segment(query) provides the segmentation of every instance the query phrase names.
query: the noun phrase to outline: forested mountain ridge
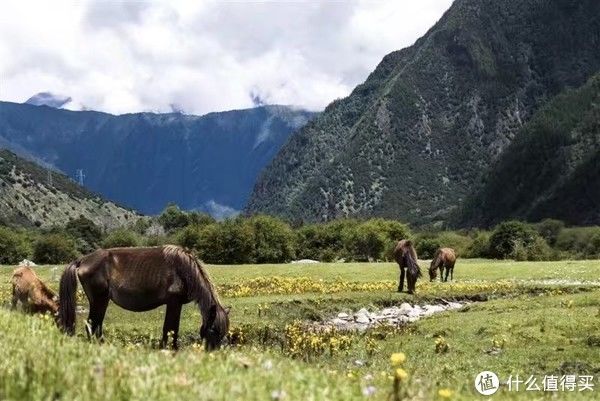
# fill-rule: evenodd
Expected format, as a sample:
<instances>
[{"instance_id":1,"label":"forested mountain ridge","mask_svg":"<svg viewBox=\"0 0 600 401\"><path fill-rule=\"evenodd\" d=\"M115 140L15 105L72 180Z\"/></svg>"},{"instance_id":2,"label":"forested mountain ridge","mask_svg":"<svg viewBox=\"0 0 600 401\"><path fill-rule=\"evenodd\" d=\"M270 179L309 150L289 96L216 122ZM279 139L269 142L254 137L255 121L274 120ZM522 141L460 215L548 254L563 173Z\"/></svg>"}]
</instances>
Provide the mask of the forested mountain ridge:
<instances>
[{"instance_id":1,"label":"forested mountain ridge","mask_svg":"<svg viewBox=\"0 0 600 401\"><path fill-rule=\"evenodd\" d=\"M556 218L575 225L600 225L600 73L581 88L563 92L537 112L518 134L497 162L493 164L485 176L482 189L468 200L458 219L458 224L464 226L488 226L509 218L538 221L544 218Z\"/></svg>"},{"instance_id":2,"label":"forested mountain ridge","mask_svg":"<svg viewBox=\"0 0 600 401\"><path fill-rule=\"evenodd\" d=\"M163 114L143 113L116 115L92 111L71 111L42 106L0 102L0 145L43 165L52 166L75 179L77 170L83 171L85 186L109 199L148 214L158 213L171 201L185 209L206 211L218 216L234 213L244 206L258 174L293 132L313 117L314 113L286 106L263 106L250 109L213 113L202 116L195 116L176 113Z\"/></svg>"},{"instance_id":3,"label":"forested mountain ridge","mask_svg":"<svg viewBox=\"0 0 600 401\"><path fill-rule=\"evenodd\" d=\"M358 86L347 98L335 101L320 115L291 138L261 175L255 186L247 208L248 213L265 212L295 219L315 221L344 216L378 216L396 218L419 224L446 223L479 184L481 175L511 142L515 135L540 106L565 89L578 87L600 68L600 2L589 0L512 0L499 2L491 0L457 0L437 24L411 47L387 55L363 84Z\"/></svg>"}]
</instances>

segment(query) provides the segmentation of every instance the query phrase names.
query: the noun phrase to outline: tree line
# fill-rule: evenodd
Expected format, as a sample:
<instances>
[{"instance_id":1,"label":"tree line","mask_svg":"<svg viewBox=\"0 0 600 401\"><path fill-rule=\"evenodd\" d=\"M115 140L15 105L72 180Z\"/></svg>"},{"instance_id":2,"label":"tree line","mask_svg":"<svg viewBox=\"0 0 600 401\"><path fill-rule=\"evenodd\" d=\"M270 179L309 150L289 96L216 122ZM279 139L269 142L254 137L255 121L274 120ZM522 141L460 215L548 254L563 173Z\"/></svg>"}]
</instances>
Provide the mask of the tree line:
<instances>
[{"instance_id":1,"label":"tree line","mask_svg":"<svg viewBox=\"0 0 600 401\"><path fill-rule=\"evenodd\" d=\"M89 253L95 249L125 246L154 246L174 243L192 250L206 263L228 264L282 263L297 259L311 259L324 262L347 261L391 261L393 248L398 239L413 238L419 258L429 259L439 247L452 247L462 258L485 258L531 260L587 259L600 257L600 227L567 227L559 220L547 220L534 224L517 221L504 222L489 230L427 231L411 230L407 225L397 221L379 218L362 220L346 219L325 223L294 226L278 218L264 215L237 217L219 221L203 213L183 211L171 204L159 216L140 219L133 225L108 232L102 230L91 221L83 217L69 221L65 226L48 229L29 229L0 226L0 264L15 264L26 257L39 264L67 263L79 255Z\"/></svg>"}]
</instances>

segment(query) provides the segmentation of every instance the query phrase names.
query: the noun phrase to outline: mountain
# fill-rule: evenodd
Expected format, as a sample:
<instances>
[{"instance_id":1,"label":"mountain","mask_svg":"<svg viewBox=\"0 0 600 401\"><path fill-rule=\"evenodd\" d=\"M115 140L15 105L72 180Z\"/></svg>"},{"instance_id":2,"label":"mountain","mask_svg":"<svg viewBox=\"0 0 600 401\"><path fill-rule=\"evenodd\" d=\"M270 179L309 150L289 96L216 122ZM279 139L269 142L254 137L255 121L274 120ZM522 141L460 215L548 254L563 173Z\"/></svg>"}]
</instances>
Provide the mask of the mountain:
<instances>
[{"instance_id":1,"label":"mountain","mask_svg":"<svg viewBox=\"0 0 600 401\"><path fill-rule=\"evenodd\" d=\"M600 73L585 85L577 90L565 91L539 110L520 131L498 160L491 167L485 176L482 189L467 201L459 219L459 225L488 226L510 218L538 221L544 218L556 218L575 225L600 225Z\"/></svg>"},{"instance_id":2,"label":"mountain","mask_svg":"<svg viewBox=\"0 0 600 401\"><path fill-rule=\"evenodd\" d=\"M31 105L40 106L44 105L50 107L56 108L60 108L64 106L72 101L71 97L56 95L52 93L48 92L41 92L29 98L25 103Z\"/></svg>"},{"instance_id":3,"label":"mountain","mask_svg":"<svg viewBox=\"0 0 600 401\"><path fill-rule=\"evenodd\" d=\"M135 221L140 216L134 212L107 201L74 183L71 179L55 171L49 170L21 158L6 149L0 149L0 223L48 227L55 225L64 225L71 219L75 219L82 215L101 227L110 228L121 226Z\"/></svg>"},{"instance_id":4,"label":"mountain","mask_svg":"<svg viewBox=\"0 0 600 401\"><path fill-rule=\"evenodd\" d=\"M235 213L244 206L258 174L271 159L291 134L313 117L314 113L283 106L267 106L196 116L177 113L163 114L141 113L117 116L93 111L71 111L41 106L0 102L0 144L26 157L56 168L75 178L78 170L82 170L85 186L109 199L136 209L146 214L157 214L171 201L183 208L209 211L218 216Z\"/></svg>"},{"instance_id":5,"label":"mountain","mask_svg":"<svg viewBox=\"0 0 600 401\"><path fill-rule=\"evenodd\" d=\"M250 213L264 212L302 220L326 220L341 216L378 216L401 219L416 224L444 224L455 214L467 196L476 190L482 173L506 148L520 129L543 104L565 89L579 87L600 68L600 3L596 0L456 0L440 21L412 46L385 56L373 73L346 98L334 101L326 110L291 138L257 180L246 210Z\"/></svg>"}]
</instances>

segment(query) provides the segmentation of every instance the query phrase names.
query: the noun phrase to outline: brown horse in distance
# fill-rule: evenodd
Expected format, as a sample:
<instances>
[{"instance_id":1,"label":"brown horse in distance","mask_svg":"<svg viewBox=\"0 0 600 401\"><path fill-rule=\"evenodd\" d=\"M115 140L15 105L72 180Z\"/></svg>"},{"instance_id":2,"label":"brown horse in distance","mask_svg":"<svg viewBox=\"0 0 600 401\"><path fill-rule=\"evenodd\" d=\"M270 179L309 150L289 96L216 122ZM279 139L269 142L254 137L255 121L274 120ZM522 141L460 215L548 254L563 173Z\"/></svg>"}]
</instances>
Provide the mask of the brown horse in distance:
<instances>
[{"instance_id":1,"label":"brown horse in distance","mask_svg":"<svg viewBox=\"0 0 600 401\"><path fill-rule=\"evenodd\" d=\"M110 299L124 309L138 312L147 311L166 304L166 308L161 347L166 347L169 334L173 334L173 346L176 350L182 305L194 301L198 304L203 319L199 334L205 342L208 351L219 347L229 328L228 310L222 307L215 290L204 268L198 260L179 246L168 245L163 247L101 249L91 253L74 262L66 268L61 278L60 291L59 324L64 331L73 335L75 328L75 295L78 277L89 301L90 306L88 334L101 338L103 320Z\"/></svg>"},{"instance_id":2,"label":"brown horse in distance","mask_svg":"<svg viewBox=\"0 0 600 401\"><path fill-rule=\"evenodd\" d=\"M12 280L12 308L15 309L20 300L24 310L33 313L43 313L50 312L54 314L58 311L58 306L55 293L42 282L31 268L27 266L20 266L13 271Z\"/></svg>"},{"instance_id":3,"label":"brown horse in distance","mask_svg":"<svg viewBox=\"0 0 600 401\"><path fill-rule=\"evenodd\" d=\"M398 292L403 292L404 284L405 274L407 277L408 291L409 295L414 293L417 279L422 275L420 268L417 262L417 254L410 240L400 240L393 251L394 257L398 264L400 269L400 277L399 281Z\"/></svg>"},{"instance_id":4,"label":"brown horse in distance","mask_svg":"<svg viewBox=\"0 0 600 401\"><path fill-rule=\"evenodd\" d=\"M435 253L429 269L430 281L436 280L437 272L438 268L440 272L440 280L446 282L447 282L449 273L451 281L453 278L453 271L456 260L456 255L454 250L450 248L440 248ZM444 278L443 273L444 267L446 270L445 276Z\"/></svg>"}]
</instances>

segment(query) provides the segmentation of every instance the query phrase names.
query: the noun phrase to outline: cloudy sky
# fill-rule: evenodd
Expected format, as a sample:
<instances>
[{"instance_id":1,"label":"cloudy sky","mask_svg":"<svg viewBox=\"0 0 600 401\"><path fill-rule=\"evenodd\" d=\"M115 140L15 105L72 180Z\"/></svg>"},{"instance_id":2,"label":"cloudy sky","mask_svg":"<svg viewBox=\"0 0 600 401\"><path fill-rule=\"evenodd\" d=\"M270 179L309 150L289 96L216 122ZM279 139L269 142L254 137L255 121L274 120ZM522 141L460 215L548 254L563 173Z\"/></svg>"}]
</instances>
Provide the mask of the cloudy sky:
<instances>
[{"instance_id":1,"label":"cloudy sky","mask_svg":"<svg viewBox=\"0 0 600 401\"><path fill-rule=\"evenodd\" d=\"M370 73L385 54L410 45L440 18L453 0L323 1L250 2L198 1L70 1L36 1L10 0L0 2L0 100L22 102L37 92L48 91L74 98L67 108L75 109L86 108L116 113L144 111L166 112L176 110L192 114L249 107L258 102L295 105L315 110L321 109L334 99L345 96Z\"/></svg>"}]
</instances>

